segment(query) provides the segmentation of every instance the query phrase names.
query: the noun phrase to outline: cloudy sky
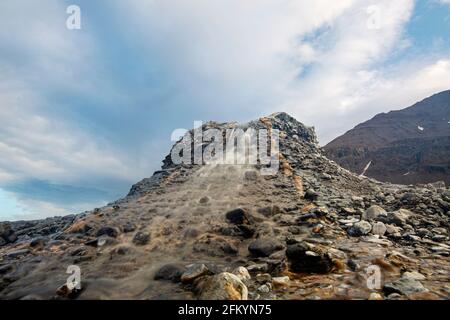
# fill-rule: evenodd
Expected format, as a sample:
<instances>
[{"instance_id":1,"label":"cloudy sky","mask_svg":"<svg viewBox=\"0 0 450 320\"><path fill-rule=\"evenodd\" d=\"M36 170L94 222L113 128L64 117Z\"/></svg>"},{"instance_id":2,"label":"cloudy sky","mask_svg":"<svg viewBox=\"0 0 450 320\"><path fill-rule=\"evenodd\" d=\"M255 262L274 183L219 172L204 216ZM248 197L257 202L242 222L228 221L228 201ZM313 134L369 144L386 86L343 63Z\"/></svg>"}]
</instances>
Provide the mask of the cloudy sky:
<instances>
[{"instance_id":1,"label":"cloudy sky","mask_svg":"<svg viewBox=\"0 0 450 320\"><path fill-rule=\"evenodd\" d=\"M78 212L101 205L125 195L132 184L151 175L169 149L171 132L177 128L191 128L194 120L247 121L277 111L287 111L307 125L314 125L322 145L377 113L405 107L434 93L450 88L450 0L415 1L411 0L318 0L314 1L290 0L75 0L6 0L0 2L0 220L30 219ZM67 7L74 4L81 8L81 30L67 29Z\"/></svg>"}]
</instances>

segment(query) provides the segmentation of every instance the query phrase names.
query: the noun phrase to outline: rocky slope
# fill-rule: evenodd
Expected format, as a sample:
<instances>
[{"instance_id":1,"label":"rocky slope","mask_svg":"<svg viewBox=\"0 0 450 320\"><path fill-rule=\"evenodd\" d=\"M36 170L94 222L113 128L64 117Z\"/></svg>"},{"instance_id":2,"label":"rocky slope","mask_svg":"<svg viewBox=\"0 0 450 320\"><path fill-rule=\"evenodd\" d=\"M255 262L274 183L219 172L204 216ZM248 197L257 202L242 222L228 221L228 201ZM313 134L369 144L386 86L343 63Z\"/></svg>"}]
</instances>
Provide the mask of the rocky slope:
<instances>
[{"instance_id":1,"label":"rocky slope","mask_svg":"<svg viewBox=\"0 0 450 320\"><path fill-rule=\"evenodd\" d=\"M403 184L426 183L438 181L443 181L450 185L450 90L432 96L405 109L377 115L372 119L357 126L343 135L337 138L324 147L327 156L342 166L356 173L361 174L369 163L369 167L364 174L377 180Z\"/></svg>"},{"instance_id":2,"label":"rocky slope","mask_svg":"<svg viewBox=\"0 0 450 320\"><path fill-rule=\"evenodd\" d=\"M352 174L324 156L317 145L314 132L286 114L279 113L242 125L235 123L207 123L204 128L280 129L280 170L274 175L260 175L261 165L176 165L167 157L161 171L133 186L128 196L107 206L83 214L40 221L0 223L0 299L319 299L446 299L450 297L449 226L450 190L440 183L413 187L382 183ZM65 287L68 265L78 265L81 270L81 291ZM382 277L380 287L367 286L374 267L379 269Z\"/></svg>"}]
</instances>

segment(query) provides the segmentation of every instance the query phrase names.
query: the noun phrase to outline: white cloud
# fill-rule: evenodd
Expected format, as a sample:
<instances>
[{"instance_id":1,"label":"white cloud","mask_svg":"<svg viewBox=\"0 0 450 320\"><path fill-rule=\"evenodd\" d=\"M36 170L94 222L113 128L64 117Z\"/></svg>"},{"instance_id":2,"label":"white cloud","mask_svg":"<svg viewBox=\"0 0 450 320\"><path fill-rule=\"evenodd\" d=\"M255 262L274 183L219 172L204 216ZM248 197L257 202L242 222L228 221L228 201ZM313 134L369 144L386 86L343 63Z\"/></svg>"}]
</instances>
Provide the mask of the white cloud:
<instances>
[{"instance_id":1,"label":"white cloud","mask_svg":"<svg viewBox=\"0 0 450 320\"><path fill-rule=\"evenodd\" d=\"M62 1L51 0L46 2L25 1L0 3L1 20L0 37L1 45L5 50L0 56L0 68L2 75L0 82L0 151L2 155L0 159L0 168L7 173L0 176L0 182L25 179L41 179L59 183L87 183L96 184L92 177L130 181L139 176L129 164L124 164L128 159L101 137L85 131L73 119L57 117L57 110L68 106L58 105L48 97L52 90L69 92L73 95L81 97L94 94L98 96L100 91L106 96L111 95L114 89L103 90L103 83L109 82L100 80L96 64L99 61L92 34L69 31L66 27L66 6Z\"/></svg>"},{"instance_id":2,"label":"white cloud","mask_svg":"<svg viewBox=\"0 0 450 320\"><path fill-rule=\"evenodd\" d=\"M118 11L130 21L134 37L137 37L147 50L149 59L156 59L157 63L162 64L162 71L167 73L172 81L189 96L195 96L206 108L215 109L224 100L231 114L238 110L254 110L279 103L284 99L284 90L296 76L303 63L310 63L314 58L314 49L306 44L300 44L301 36L332 23L334 19L350 8L355 1L286 1L268 0L253 2L234 0L205 1L201 2L180 0L150 2L139 0L125 2L117 2ZM266 106L256 106L249 103L239 103L241 99L248 101L266 101Z\"/></svg>"},{"instance_id":3,"label":"white cloud","mask_svg":"<svg viewBox=\"0 0 450 320\"><path fill-rule=\"evenodd\" d=\"M393 95L404 97L403 101L411 101L405 97L418 97L409 90L399 89L393 94L384 89L387 85L400 87L404 81L435 61L410 61L411 65L420 66L413 71L405 62L394 77L383 65L385 60L409 48L412 44L404 35L404 30L411 17L414 7L414 0L344 1L317 1L313 2L291 1L282 2L267 0L257 4L239 1L217 1L199 4L188 1L153 1L150 5L148 1L136 0L118 5L121 13L132 16L134 34L144 43L150 57L161 56L165 71L181 90L188 89L188 94L199 98L205 109L213 109L217 116L242 113L247 109L253 111L254 116L281 110L289 112L305 123L316 126L322 144L386 108L409 106L394 104L403 99L394 99ZM424 93L445 89L446 83L431 80L428 84L415 85L416 93ZM378 28L372 29L367 26L375 5L379 13ZM228 111L217 110L217 105L222 105L224 99ZM242 96L247 103L242 104L237 103ZM373 107L376 100L380 105Z\"/></svg>"}]
</instances>

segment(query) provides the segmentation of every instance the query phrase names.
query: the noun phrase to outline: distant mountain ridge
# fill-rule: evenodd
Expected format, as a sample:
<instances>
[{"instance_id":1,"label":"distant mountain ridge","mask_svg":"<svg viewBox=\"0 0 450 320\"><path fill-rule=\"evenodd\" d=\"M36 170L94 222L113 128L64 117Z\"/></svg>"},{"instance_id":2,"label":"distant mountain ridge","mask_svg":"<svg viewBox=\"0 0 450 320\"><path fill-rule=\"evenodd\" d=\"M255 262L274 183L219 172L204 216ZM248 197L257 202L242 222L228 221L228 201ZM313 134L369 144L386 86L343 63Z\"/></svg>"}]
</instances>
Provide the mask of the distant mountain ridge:
<instances>
[{"instance_id":1,"label":"distant mountain ridge","mask_svg":"<svg viewBox=\"0 0 450 320\"><path fill-rule=\"evenodd\" d=\"M404 109L379 114L332 141L323 148L327 156L342 166L356 173L361 174L369 163L365 175L382 181L405 184L428 183L441 180L450 185L450 89L434 95Z\"/></svg>"}]
</instances>

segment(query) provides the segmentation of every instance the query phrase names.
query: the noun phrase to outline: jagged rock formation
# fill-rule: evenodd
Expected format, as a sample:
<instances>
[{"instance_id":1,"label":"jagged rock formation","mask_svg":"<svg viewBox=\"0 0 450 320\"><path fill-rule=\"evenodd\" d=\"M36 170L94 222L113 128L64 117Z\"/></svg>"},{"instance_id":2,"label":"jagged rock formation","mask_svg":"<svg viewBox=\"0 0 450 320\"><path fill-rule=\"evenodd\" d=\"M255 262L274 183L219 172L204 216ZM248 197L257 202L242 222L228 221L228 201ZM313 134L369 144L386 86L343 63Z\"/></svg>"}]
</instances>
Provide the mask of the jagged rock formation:
<instances>
[{"instance_id":1,"label":"jagged rock formation","mask_svg":"<svg viewBox=\"0 0 450 320\"><path fill-rule=\"evenodd\" d=\"M337 138L324 147L327 156L345 168L359 174L363 173L380 181L405 184L426 183L442 181L450 185L450 90L432 96L406 109L379 114Z\"/></svg>"},{"instance_id":2,"label":"jagged rock formation","mask_svg":"<svg viewBox=\"0 0 450 320\"><path fill-rule=\"evenodd\" d=\"M228 129L233 128L280 129L280 170L273 175L261 175L262 164L250 165L215 164L201 165L174 164L169 157L165 159L163 169L133 186L128 196L107 206L83 214L40 221L2 224L0 237L9 239L0 245L0 299L41 299L58 298L101 299L213 299L361 299L434 299L449 298L449 228L450 190L439 184L415 187L387 184L353 174L327 159L318 148L314 131L284 113L278 113L246 124L209 122L204 128ZM68 276L65 271L70 264L81 268L81 290L72 290L64 285ZM367 269L379 267L382 274L382 284L378 289L367 285Z\"/></svg>"}]
</instances>

